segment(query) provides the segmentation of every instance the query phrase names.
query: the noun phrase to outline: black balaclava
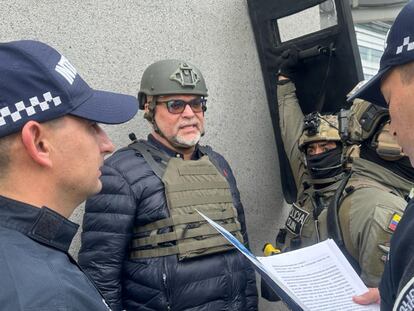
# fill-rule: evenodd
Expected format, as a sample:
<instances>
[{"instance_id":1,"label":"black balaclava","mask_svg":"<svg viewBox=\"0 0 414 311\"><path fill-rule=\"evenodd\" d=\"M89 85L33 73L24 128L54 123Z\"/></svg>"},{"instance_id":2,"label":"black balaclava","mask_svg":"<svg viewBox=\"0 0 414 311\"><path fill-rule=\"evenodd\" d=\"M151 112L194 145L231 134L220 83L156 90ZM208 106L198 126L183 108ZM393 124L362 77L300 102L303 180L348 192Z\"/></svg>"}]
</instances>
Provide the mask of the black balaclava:
<instances>
[{"instance_id":1,"label":"black balaclava","mask_svg":"<svg viewBox=\"0 0 414 311\"><path fill-rule=\"evenodd\" d=\"M326 179L334 177L342 173L343 172L342 157L342 148L338 146L338 147L327 151L320 154L310 156L306 154L306 160L309 173L312 179Z\"/></svg>"}]
</instances>

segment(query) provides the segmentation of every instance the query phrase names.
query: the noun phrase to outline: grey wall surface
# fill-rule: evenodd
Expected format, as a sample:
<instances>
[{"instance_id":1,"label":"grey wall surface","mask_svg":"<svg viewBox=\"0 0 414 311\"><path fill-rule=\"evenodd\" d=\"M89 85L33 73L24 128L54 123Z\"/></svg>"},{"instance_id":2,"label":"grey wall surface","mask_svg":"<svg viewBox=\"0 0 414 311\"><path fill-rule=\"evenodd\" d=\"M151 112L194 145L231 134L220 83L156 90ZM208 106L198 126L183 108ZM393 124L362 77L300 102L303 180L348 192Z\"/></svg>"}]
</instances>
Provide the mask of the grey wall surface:
<instances>
[{"instance_id":1,"label":"grey wall surface","mask_svg":"<svg viewBox=\"0 0 414 311\"><path fill-rule=\"evenodd\" d=\"M143 70L154 61L166 58L182 58L197 64L205 76L209 90L208 107L206 115L207 133L201 142L211 145L228 159L235 173L245 208L251 248L255 254L260 255L262 246L267 241L274 242L276 229L282 225L286 212L281 190L276 149L259 62L245 0L135 0L71 0L63 1L41 0L35 1L1 0L0 41L8 41L22 39L34 39L43 41L55 47L70 60L88 83L94 88L110 90L136 95ZM106 128L118 148L128 144L128 133L134 131L138 137L145 138L150 129L140 112L136 118L125 125ZM285 310L282 306L261 301L260 310ZM80 206L71 219L81 224L83 210ZM76 255L80 243L78 239L73 242L71 252Z\"/></svg>"}]
</instances>

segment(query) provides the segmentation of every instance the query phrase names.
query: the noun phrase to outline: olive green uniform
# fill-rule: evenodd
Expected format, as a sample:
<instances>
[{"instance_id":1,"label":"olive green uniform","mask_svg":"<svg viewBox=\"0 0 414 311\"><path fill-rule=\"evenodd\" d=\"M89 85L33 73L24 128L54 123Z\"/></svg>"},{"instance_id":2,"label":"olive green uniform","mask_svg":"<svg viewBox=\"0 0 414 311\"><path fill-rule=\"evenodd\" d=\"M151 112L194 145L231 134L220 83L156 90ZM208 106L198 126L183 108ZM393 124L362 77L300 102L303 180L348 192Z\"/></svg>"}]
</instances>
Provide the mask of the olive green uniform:
<instances>
[{"instance_id":1,"label":"olive green uniform","mask_svg":"<svg viewBox=\"0 0 414 311\"><path fill-rule=\"evenodd\" d=\"M312 245L320 241L318 227L326 227L326 217L322 216L325 212L318 216L316 212L321 205L326 206L335 192L339 185L340 181L334 183L326 187L316 190L311 186L311 182L305 165L303 155L299 148L299 139L302 133L304 115L300 107L295 93L296 89L293 83L289 82L283 85L279 85L277 89L279 115L281 135L286 153L290 163L298 192L297 199L292 207L286 222L286 235L284 243L278 243L278 247L285 251L291 249Z\"/></svg>"},{"instance_id":2,"label":"olive green uniform","mask_svg":"<svg viewBox=\"0 0 414 311\"><path fill-rule=\"evenodd\" d=\"M372 162L359 158L355 158L352 165L352 174L346 186L339 210L339 219L346 248L350 255L357 260L361 269L361 278L368 287L378 287L384 268L384 263L388 254L390 239L407 204L406 198L413 185L410 181L401 177L389 170Z\"/></svg>"},{"instance_id":3,"label":"olive green uniform","mask_svg":"<svg viewBox=\"0 0 414 311\"><path fill-rule=\"evenodd\" d=\"M296 89L293 83L289 83L278 86L277 91L280 129L285 151L290 163L295 182L298 192L303 191L303 183L308 177L307 172L303 160L303 156L299 148L299 139L302 134L303 122L304 116L299 104L295 93Z\"/></svg>"},{"instance_id":4,"label":"olive green uniform","mask_svg":"<svg viewBox=\"0 0 414 311\"><path fill-rule=\"evenodd\" d=\"M360 158L354 158L352 165L352 174L345 187L345 191L339 203L339 221L346 249L351 256L357 261L361 270L360 276L367 286L377 287L382 274L391 236L399 219L403 212L407 203L405 199L413 185L409 181L374 163ZM314 210L321 204L311 198L319 196L323 197L321 201L325 206L338 188L340 181L317 191L312 188L304 189L302 183L308 179L302 154L298 147L298 141L302 131L303 115L296 97L294 84L289 82L283 85L278 86L278 101L281 133L287 155L289 159L298 189L298 199L293 206L285 227L287 232L285 243L278 246L285 250L297 247L304 247L328 238L327 221L327 208L323 209L316 222L313 216Z\"/></svg>"}]
</instances>

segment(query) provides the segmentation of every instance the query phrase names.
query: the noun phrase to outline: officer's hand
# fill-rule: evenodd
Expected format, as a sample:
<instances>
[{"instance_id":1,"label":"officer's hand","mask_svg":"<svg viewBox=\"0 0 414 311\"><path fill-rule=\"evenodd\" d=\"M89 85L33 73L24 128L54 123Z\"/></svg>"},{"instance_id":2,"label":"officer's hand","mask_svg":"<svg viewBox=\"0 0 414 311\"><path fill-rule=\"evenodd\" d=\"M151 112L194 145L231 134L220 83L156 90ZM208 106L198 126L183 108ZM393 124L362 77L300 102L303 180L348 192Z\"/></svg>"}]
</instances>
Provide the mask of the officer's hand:
<instances>
[{"instance_id":1,"label":"officer's hand","mask_svg":"<svg viewBox=\"0 0 414 311\"><path fill-rule=\"evenodd\" d=\"M280 59L279 71L279 75L281 75L287 77L291 79L292 78L292 74L296 71L299 64L299 50L296 48L291 48L282 52Z\"/></svg>"},{"instance_id":2,"label":"officer's hand","mask_svg":"<svg viewBox=\"0 0 414 311\"><path fill-rule=\"evenodd\" d=\"M352 298L355 303L362 305L376 304L380 304L380 294L378 288L369 288L368 292L364 293L363 295L355 296Z\"/></svg>"}]
</instances>

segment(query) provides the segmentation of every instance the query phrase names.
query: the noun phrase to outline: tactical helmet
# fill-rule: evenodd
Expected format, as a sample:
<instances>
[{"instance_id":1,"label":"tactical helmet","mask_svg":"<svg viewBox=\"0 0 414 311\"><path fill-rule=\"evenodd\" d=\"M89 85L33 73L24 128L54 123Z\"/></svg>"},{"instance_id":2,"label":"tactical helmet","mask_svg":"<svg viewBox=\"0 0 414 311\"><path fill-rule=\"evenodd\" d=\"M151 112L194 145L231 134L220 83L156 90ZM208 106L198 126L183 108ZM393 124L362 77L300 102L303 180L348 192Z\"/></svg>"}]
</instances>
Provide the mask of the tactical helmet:
<instances>
[{"instance_id":1,"label":"tactical helmet","mask_svg":"<svg viewBox=\"0 0 414 311\"><path fill-rule=\"evenodd\" d=\"M170 95L177 94L192 94L207 97L208 93L204 79L200 71L195 66L188 62L180 60L169 59L171 60L161 60L150 65L144 72L141 80L140 89L138 94L139 108L143 110L146 100L146 96Z\"/></svg>"},{"instance_id":2,"label":"tactical helmet","mask_svg":"<svg viewBox=\"0 0 414 311\"><path fill-rule=\"evenodd\" d=\"M364 141L368 141L370 145L382 159L389 161L395 161L400 159L405 156L400 145L397 142L394 136L390 132L390 118L388 108L381 107L364 100L359 99L355 99L350 109L348 119L348 127L347 142L350 144L358 144Z\"/></svg>"},{"instance_id":3,"label":"tactical helmet","mask_svg":"<svg viewBox=\"0 0 414 311\"><path fill-rule=\"evenodd\" d=\"M313 112L305 116L304 121L302 134L299 140L299 147L303 153L308 144L315 142L322 141L342 141L338 131L338 119L336 115L322 115L317 112Z\"/></svg>"},{"instance_id":4,"label":"tactical helmet","mask_svg":"<svg viewBox=\"0 0 414 311\"><path fill-rule=\"evenodd\" d=\"M389 119L389 113L388 109L375 105L367 101L360 99L355 99L350 109L348 121L348 138L351 143L358 143L363 141L371 137L378 130L379 126Z\"/></svg>"}]
</instances>

